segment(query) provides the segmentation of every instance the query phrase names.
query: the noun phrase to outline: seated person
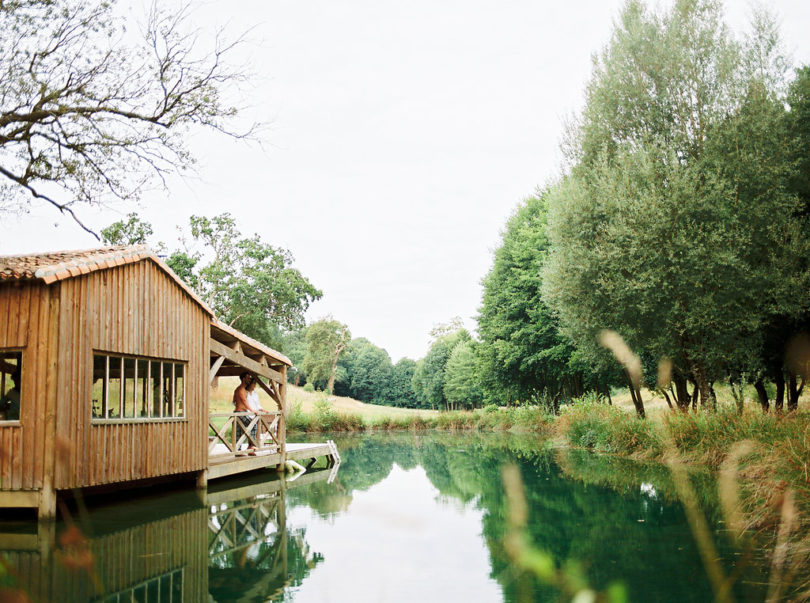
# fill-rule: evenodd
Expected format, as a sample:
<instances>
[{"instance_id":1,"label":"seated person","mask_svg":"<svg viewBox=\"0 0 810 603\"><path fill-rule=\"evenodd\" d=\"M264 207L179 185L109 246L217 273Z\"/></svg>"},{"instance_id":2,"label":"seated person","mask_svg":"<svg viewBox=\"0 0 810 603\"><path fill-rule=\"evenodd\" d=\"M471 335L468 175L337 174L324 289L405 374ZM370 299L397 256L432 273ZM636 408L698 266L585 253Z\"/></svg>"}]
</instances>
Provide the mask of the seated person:
<instances>
[{"instance_id":1,"label":"seated person","mask_svg":"<svg viewBox=\"0 0 810 603\"><path fill-rule=\"evenodd\" d=\"M20 416L20 392L19 388L20 380L20 371L16 371L9 376L14 385L10 388L0 401L0 414L4 414L3 420L19 420Z\"/></svg>"}]
</instances>

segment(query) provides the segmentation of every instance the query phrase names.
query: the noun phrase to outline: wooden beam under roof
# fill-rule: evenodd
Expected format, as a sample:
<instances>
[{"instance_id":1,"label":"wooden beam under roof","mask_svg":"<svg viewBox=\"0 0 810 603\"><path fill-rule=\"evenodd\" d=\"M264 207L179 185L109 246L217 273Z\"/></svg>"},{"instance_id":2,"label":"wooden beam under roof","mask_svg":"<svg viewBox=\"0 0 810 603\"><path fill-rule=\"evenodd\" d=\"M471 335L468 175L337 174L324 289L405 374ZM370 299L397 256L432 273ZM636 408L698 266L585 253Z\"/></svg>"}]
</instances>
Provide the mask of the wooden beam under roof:
<instances>
[{"instance_id":1,"label":"wooden beam under roof","mask_svg":"<svg viewBox=\"0 0 810 603\"><path fill-rule=\"evenodd\" d=\"M212 338L210 341L210 347L211 353L223 357L229 362L234 364L243 369L274 381L283 382L283 375L279 372L252 359L247 356L228 347L224 344ZM239 374L228 370L229 367L223 365L215 375Z\"/></svg>"}]
</instances>

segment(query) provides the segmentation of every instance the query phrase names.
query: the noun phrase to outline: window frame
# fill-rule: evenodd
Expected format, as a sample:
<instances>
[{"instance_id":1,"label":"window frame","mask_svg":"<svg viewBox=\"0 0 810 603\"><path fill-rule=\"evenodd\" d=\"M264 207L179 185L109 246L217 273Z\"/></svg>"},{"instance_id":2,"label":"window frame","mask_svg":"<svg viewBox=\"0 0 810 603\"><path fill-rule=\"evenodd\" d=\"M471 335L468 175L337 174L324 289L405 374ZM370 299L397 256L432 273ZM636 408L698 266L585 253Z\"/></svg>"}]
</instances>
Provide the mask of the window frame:
<instances>
[{"instance_id":1,"label":"window frame","mask_svg":"<svg viewBox=\"0 0 810 603\"><path fill-rule=\"evenodd\" d=\"M20 427L22 424L23 410L22 412L24 398L23 375L23 368L26 364L23 358L25 354L25 348L18 346L11 346L7 348L0 348L0 354L19 353L20 355L18 369L20 372L20 383L16 384L19 386L20 394L20 419L0 419L0 427ZM0 376L0 380L4 380L4 376ZM2 393L0 393L0 397L2 397Z\"/></svg>"},{"instance_id":2,"label":"window frame","mask_svg":"<svg viewBox=\"0 0 810 603\"><path fill-rule=\"evenodd\" d=\"M155 409L153 384L157 383L163 396L163 367L167 364L172 367L170 375L174 375L174 366L181 365L185 376L188 371L188 361L186 360L137 355L93 349L91 353L92 361L90 365L95 367L95 357L103 357L105 370L102 382L101 416L95 416L93 409L93 391L96 380L93 372L90 376L90 401L89 405L90 421L93 425L146 424L172 422L187 422L189 419L186 406L188 389L184 378L183 382L183 415L164 415L164 404L159 405L159 415L152 416ZM110 405L109 395L110 387L110 368L117 361L119 374L118 400L117 404L118 416L109 417ZM133 403L133 416L125 416L125 405L127 398L126 382L130 379L134 382L132 391ZM138 416L140 386L145 387L147 416ZM127 359L132 361L132 377L126 377ZM175 381L172 377L168 396L174 396ZM138 374L139 368L145 365L147 373L145 377ZM152 376L152 368L156 365L159 369L158 375ZM168 409L175 410L175 405L171 404Z\"/></svg>"}]
</instances>

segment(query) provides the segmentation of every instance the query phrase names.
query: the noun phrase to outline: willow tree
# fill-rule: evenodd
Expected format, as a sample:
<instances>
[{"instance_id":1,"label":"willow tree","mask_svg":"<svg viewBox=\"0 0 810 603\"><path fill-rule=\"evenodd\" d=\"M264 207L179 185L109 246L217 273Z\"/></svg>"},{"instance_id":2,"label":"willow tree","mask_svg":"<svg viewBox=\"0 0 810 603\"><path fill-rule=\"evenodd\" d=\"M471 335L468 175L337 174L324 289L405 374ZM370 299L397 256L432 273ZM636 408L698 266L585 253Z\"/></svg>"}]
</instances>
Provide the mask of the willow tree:
<instances>
[{"instance_id":1,"label":"willow tree","mask_svg":"<svg viewBox=\"0 0 810 603\"><path fill-rule=\"evenodd\" d=\"M693 380L705 405L714 401L711 383L732 371L760 371L763 330L772 316L797 314L803 302L789 292L807 278L797 259L807 253L805 230L798 201L788 186L794 168L785 147L784 105L781 101L785 72L771 20L761 16L745 43L735 41L724 26L720 3L710 0L678 0L668 12L652 13L636 0L626 3L607 48L596 58L583 112L566 147L571 170L549 194L549 234L552 248L544 270L544 295L560 318L562 329L582 349L596 355L598 331L615 329L634 350L673 360L678 406L688 407L687 379Z\"/></svg>"}]
</instances>

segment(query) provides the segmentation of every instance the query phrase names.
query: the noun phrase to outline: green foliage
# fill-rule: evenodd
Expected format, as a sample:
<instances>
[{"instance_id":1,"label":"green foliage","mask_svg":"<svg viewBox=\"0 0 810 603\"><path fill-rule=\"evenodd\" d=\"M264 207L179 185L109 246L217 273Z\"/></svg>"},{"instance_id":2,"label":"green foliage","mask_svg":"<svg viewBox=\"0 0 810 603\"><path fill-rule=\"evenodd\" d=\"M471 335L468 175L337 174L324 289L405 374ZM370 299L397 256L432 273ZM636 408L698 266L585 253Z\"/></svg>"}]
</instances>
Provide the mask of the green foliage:
<instances>
[{"instance_id":1,"label":"green foliage","mask_svg":"<svg viewBox=\"0 0 810 603\"><path fill-rule=\"evenodd\" d=\"M416 369L417 364L414 360L407 358L403 358L392 367L389 391L389 402L392 406L413 408L417 406L417 402L415 394L413 390L412 382Z\"/></svg>"},{"instance_id":2,"label":"green foliage","mask_svg":"<svg viewBox=\"0 0 810 603\"><path fill-rule=\"evenodd\" d=\"M293 364L287 371L288 382L298 385L306 382L306 375L301 368L303 360L306 354L306 328L302 328L289 331L283 334L281 348Z\"/></svg>"},{"instance_id":3,"label":"green foliage","mask_svg":"<svg viewBox=\"0 0 810 603\"><path fill-rule=\"evenodd\" d=\"M475 408L481 405L483 399L480 384L477 375L477 369L474 344L472 340L461 342L454 347L448 358L445 368L445 376L443 390L444 396L450 406L457 409L464 408Z\"/></svg>"},{"instance_id":4,"label":"green foliage","mask_svg":"<svg viewBox=\"0 0 810 603\"><path fill-rule=\"evenodd\" d=\"M185 262L197 276L198 288L202 296L222 321L261 341L280 347L281 329L294 329L303 326L304 314L311 302L320 298L322 294L292 265L293 258L289 251L264 243L258 235L242 237L231 214L225 213L213 218L193 215L190 219L190 244L203 247L184 258L178 253L172 255L173 263Z\"/></svg>"},{"instance_id":5,"label":"green foliage","mask_svg":"<svg viewBox=\"0 0 810 603\"><path fill-rule=\"evenodd\" d=\"M352 338L347 326L330 317L326 317L311 324L306 331L306 353L301 363L301 367L307 376L308 382L324 385L329 392L333 391L339 359Z\"/></svg>"},{"instance_id":6,"label":"green foliage","mask_svg":"<svg viewBox=\"0 0 810 603\"><path fill-rule=\"evenodd\" d=\"M315 388L312 382L308 382L303 386L303 390L307 392L314 392Z\"/></svg>"},{"instance_id":7,"label":"green foliage","mask_svg":"<svg viewBox=\"0 0 810 603\"><path fill-rule=\"evenodd\" d=\"M424 406L432 408L448 408L444 390L446 377L445 372L446 366L453 349L462 342L469 342L471 338L468 332L462 328L449 333L443 333L434 341L425 358L417 362L412 381L413 390Z\"/></svg>"},{"instance_id":8,"label":"green foliage","mask_svg":"<svg viewBox=\"0 0 810 603\"><path fill-rule=\"evenodd\" d=\"M128 214L126 220L120 220L102 229L101 234L103 242L107 245L117 246L118 245L127 245L146 244L148 239L153 235L153 229L150 223L141 220L137 213L133 212Z\"/></svg>"},{"instance_id":9,"label":"green foliage","mask_svg":"<svg viewBox=\"0 0 810 603\"><path fill-rule=\"evenodd\" d=\"M345 370L343 379L345 395L368 403L385 404L389 402L392 371L393 367L387 352L373 344L365 338L359 338L351 341L340 363Z\"/></svg>"},{"instance_id":10,"label":"green foliage","mask_svg":"<svg viewBox=\"0 0 810 603\"><path fill-rule=\"evenodd\" d=\"M604 452L618 454L641 454L647 456L657 456L663 452L663 443L656 423L642 420L635 416L612 406L582 401L578 401L562 410L561 427L569 443L573 446Z\"/></svg>"},{"instance_id":11,"label":"green foliage","mask_svg":"<svg viewBox=\"0 0 810 603\"><path fill-rule=\"evenodd\" d=\"M299 431L303 432L310 431L311 421L311 417L303 411L301 403L300 402L290 406L286 419L286 424L287 430L292 432ZM306 390L306 385L304 389Z\"/></svg>"},{"instance_id":12,"label":"green foliage","mask_svg":"<svg viewBox=\"0 0 810 603\"><path fill-rule=\"evenodd\" d=\"M269 245L261 240L259 236L245 237L240 233L232 216L226 213L213 217L191 216L189 222L189 236L183 240L184 249L172 251L166 261L169 267L205 300L221 321L272 347L282 349L287 338L283 332L302 328L304 323L304 314L311 302L320 298L322 294L292 265L293 258L289 251ZM114 223L102 230L107 244L146 243L153 232L151 224L143 221L135 214L130 214L127 220ZM162 243L152 244L157 250L165 249Z\"/></svg>"},{"instance_id":13,"label":"green foliage","mask_svg":"<svg viewBox=\"0 0 810 603\"><path fill-rule=\"evenodd\" d=\"M719 2L680 0L666 13L649 13L639 1L626 4L610 43L595 63L584 110L567 149L571 172L547 194L550 249L543 271L543 295L560 319L561 329L592 364L604 362L606 353L598 348L597 337L602 328L619 332L632 349L656 359L672 358L677 376L697 382L704 405L712 402L709 384L731 372L760 370L764 331L776 316L798 316L806 302L796 293L807 289L808 230L796 195L788 188L793 170L779 89L784 80L773 31L764 20L744 46L734 41L724 26Z\"/></svg>"},{"instance_id":14,"label":"green foliage","mask_svg":"<svg viewBox=\"0 0 810 603\"><path fill-rule=\"evenodd\" d=\"M483 302L478 319L481 343L478 347L482 376L491 376L491 383L481 380L489 388L490 398L539 402L548 400L555 409L561 401L581 395L585 389L592 387L606 387L610 374L594 375L579 357L569 339L559 332L557 320L542 297L542 271L549 249L546 222L547 208L544 194L525 200L506 224L501 246L496 250L493 266L483 281Z\"/></svg>"}]
</instances>

